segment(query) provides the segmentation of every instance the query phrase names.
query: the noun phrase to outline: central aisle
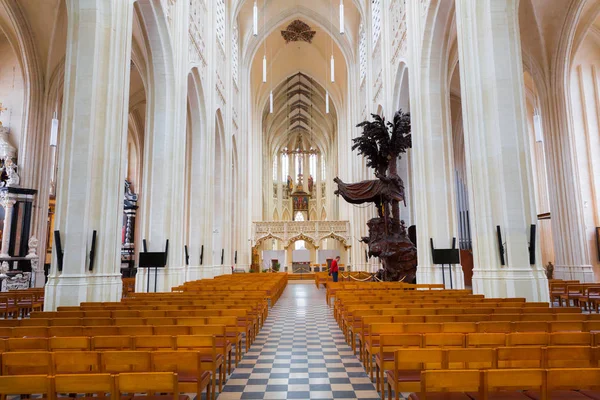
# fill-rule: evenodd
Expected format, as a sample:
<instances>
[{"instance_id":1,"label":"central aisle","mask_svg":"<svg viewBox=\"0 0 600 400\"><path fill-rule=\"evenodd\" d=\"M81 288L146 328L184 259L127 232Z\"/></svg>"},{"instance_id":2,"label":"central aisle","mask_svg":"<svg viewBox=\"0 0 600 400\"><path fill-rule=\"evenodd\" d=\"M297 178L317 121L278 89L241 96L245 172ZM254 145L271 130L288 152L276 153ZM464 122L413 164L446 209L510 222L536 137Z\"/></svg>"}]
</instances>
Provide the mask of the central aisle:
<instances>
[{"instance_id":1,"label":"central aisle","mask_svg":"<svg viewBox=\"0 0 600 400\"><path fill-rule=\"evenodd\" d=\"M345 342L343 334L337 325L325 301L325 289L317 289L313 283L290 283L275 307L270 310L269 316L250 351L246 354L225 385L219 400L238 399L366 399L379 400L379 396L361 364L350 348Z\"/></svg>"}]
</instances>

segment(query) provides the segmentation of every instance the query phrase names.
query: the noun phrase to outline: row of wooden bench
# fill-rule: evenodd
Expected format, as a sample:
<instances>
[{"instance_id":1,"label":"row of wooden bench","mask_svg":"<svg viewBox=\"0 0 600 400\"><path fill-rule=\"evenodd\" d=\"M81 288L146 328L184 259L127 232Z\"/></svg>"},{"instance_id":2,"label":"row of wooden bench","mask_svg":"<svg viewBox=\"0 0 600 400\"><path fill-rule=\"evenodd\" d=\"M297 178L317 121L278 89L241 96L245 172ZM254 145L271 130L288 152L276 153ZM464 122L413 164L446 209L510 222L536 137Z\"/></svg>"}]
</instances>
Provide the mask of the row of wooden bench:
<instances>
[{"instance_id":1,"label":"row of wooden bench","mask_svg":"<svg viewBox=\"0 0 600 400\"><path fill-rule=\"evenodd\" d=\"M600 348L585 346L570 347L555 346L551 347L527 347L471 348L467 349L459 348L409 348L399 349L393 352L393 357L382 358L378 355L378 387L384 381L379 373L381 368L386 368L385 378L389 389L397 393L404 392L417 392L420 388L422 371L436 370L481 370L534 368L543 369L566 368L575 368L579 369L599 367Z\"/></svg>"},{"instance_id":2,"label":"row of wooden bench","mask_svg":"<svg viewBox=\"0 0 600 400\"><path fill-rule=\"evenodd\" d=\"M3 293L0 293L0 315L4 318L10 318L27 317L30 312L43 309L44 301L44 288L32 288L34 289L19 290L15 290Z\"/></svg>"},{"instance_id":3,"label":"row of wooden bench","mask_svg":"<svg viewBox=\"0 0 600 400\"><path fill-rule=\"evenodd\" d=\"M215 345L215 338L208 336L189 336L176 339L179 345L177 350L166 348L142 350L92 351L85 350L53 351L33 351L5 352L0 354L0 363L3 376L10 375L42 375L84 373L151 372L166 371L180 373L184 383L198 383L207 371L211 379L213 393L218 383L220 392L226 376L226 364L225 357Z\"/></svg>"},{"instance_id":4,"label":"row of wooden bench","mask_svg":"<svg viewBox=\"0 0 600 400\"><path fill-rule=\"evenodd\" d=\"M550 280L549 283L550 296L552 303L556 302L559 307L566 306L577 306L589 311L593 311L598 312L600 304L600 283L582 283L576 280Z\"/></svg>"},{"instance_id":5,"label":"row of wooden bench","mask_svg":"<svg viewBox=\"0 0 600 400\"><path fill-rule=\"evenodd\" d=\"M172 288L172 292L192 293L213 292L219 292L230 293L254 291L262 291L272 306L277 302L286 287L288 279L287 273L270 273L264 274L224 275L211 280L204 280L187 282L180 286ZM147 297L152 297L152 295L144 295Z\"/></svg>"},{"instance_id":6,"label":"row of wooden bench","mask_svg":"<svg viewBox=\"0 0 600 400\"><path fill-rule=\"evenodd\" d=\"M428 372L427 368L418 364L412 368L412 386L398 389L398 382L405 382L406 378L396 378L397 370L394 364L395 351L407 348L430 350L438 355L455 348L467 351L473 348L502 348L511 345L523 352L535 347L541 352L543 347L556 345L570 347L587 346L587 352L597 358L600 352L596 346L600 343L600 320L597 315L583 314L580 307L560 308L551 308L548 303L527 303L524 298L512 299L487 299L479 295L445 290L418 291L396 290L391 294L389 289L361 291L354 288L342 288L332 293L334 300L334 315L348 342L358 354L367 371L375 382L383 400L384 392L384 377L386 373L391 390L402 392L419 391L421 372ZM546 364L541 363L536 368L545 368ZM491 363L485 368L495 368ZM497 350L488 350L496 355ZM406 369L406 365L399 367Z\"/></svg>"},{"instance_id":7,"label":"row of wooden bench","mask_svg":"<svg viewBox=\"0 0 600 400\"><path fill-rule=\"evenodd\" d=\"M112 374L104 373L90 374L24 375L0 376L0 391L1 395L28 396L38 395L49 400L64 399L63 394L68 393L76 397L87 398L91 395L98 399L113 400L127 399L146 400L154 400L158 399L169 400L190 400L189 396L181 393L201 393L206 387L208 396L211 396L210 385L210 374L203 374L198 382L182 382L180 377L177 373L169 372L139 372L131 373ZM181 359L187 360L193 357L186 356Z\"/></svg>"},{"instance_id":8,"label":"row of wooden bench","mask_svg":"<svg viewBox=\"0 0 600 400\"><path fill-rule=\"evenodd\" d=\"M541 400L600 400L600 369L596 368L578 369L558 368L556 369L522 369L458 370L428 370L422 372L418 392L410 393L409 400ZM395 399L399 399L398 393Z\"/></svg>"},{"instance_id":9,"label":"row of wooden bench","mask_svg":"<svg viewBox=\"0 0 600 400\"><path fill-rule=\"evenodd\" d=\"M287 281L284 275L270 277L249 279L235 276L222 280L211 280L205 284L196 282L198 286L213 288L209 292L192 291L165 293L130 293L128 298L120 302L100 303L83 303L78 306L61 307L55 312L32 312L31 318L0 320L0 337L5 337L0 343L1 357L11 359L17 354L31 354L30 359L32 363L47 352L51 358L60 353L62 358L72 357L76 365L79 357L92 360L96 351L111 351L122 356L125 361L146 351L157 351L179 355L188 360L186 364L193 364L185 355L199 352L203 358L202 365L207 364L212 383L210 398L215 399L217 391L214 382L219 381L219 392L232 366L232 356L234 352L236 365L241 358L243 337L248 349L268 315L268 301L275 302ZM189 374L182 369L176 369L179 385L189 383ZM31 375L37 373L33 365L25 366L20 373ZM267 287L271 289L245 292L240 289L244 286L255 288ZM231 287L239 288L229 293ZM52 373L61 373L53 368Z\"/></svg>"}]
</instances>

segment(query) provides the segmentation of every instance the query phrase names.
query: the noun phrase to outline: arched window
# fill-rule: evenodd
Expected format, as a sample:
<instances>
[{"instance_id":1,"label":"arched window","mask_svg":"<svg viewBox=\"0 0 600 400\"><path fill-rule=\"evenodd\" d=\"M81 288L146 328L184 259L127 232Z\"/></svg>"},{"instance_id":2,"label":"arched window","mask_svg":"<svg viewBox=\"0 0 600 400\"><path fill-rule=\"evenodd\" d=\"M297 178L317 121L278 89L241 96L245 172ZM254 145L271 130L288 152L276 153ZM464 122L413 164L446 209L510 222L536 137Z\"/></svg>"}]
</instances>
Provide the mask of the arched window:
<instances>
[{"instance_id":1,"label":"arched window","mask_svg":"<svg viewBox=\"0 0 600 400\"><path fill-rule=\"evenodd\" d=\"M298 174L302 173L303 167L303 158L302 154L295 154L295 170L296 174Z\"/></svg>"},{"instance_id":2,"label":"arched window","mask_svg":"<svg viewBox=\"0 0 600 400\"><path fill-rule=\"evenodd\" d=\"M315 178L317 173L317 155L315 154L311 154L309 157L309 167L310 171L309 172L311 177Z\"/></svg>"},{"instance_id":3,"label":"arched window","mask_svg":"<svg viewBox=\"0 0 600 400\"><path fill-rule=\"evenodd\" d=\"M301 240L299 240L294 243L295 249L296 250L304 249L306 248L305 241Z\"/></svg>"},{"instance_id":4,"label":"arched window","mask_svg":"<svg viewBox=\"0 0 600 400\"><path fill-rule=\"evenodd\" d=\"M276 182L278 181L278 157L276 156L274 157L273 166L273 181Z\"/></svg>"},{"instance_id":5,"label":"arched window","mask_svg":"<svg viewBox=\"0 0 600 400\"><path fill-rule=\"evenodd\" d=\"M225 0L216 0L216 30L217 38L219 43L224 50L225 46Z\"/></svg>"},{"instance_id":6,"label":"arched window","mask_svg":"<svg viewBox=\"0 0 600 400\"><path fill-rule=\"evenodd\" d=\"M372 0L372 19L373 41L373 46L374 48L380 36L381 30L381 0Z\"/></svg>"},{"instance_id":7,"label":"arched window","mask_svg":"<svg viewBox=\"0 0 600 400\"><path fill-rule=\"evenodd\" d=\"M326 179L326 169L325 158L322 154L321 159L321 180L325 181Z\"/></svg>"},{"instance_id":8,"label":"arched window","mask_svg":"<svg viewBox=\"0 0 600 400\"><path fill-rule=\"evenodd\" d=\"M367 53L366 44L366 34L363 23L361 24L359 30L359 53L360 75L360 80L362 84L362 82L366 76Z\"/></svg>"},{"instance_id":9,"label":"arched window","mask_svg":"<svg viewBox=\"0 0 600 400\"><path fill-rule=\"evenodd\" d=\"M232 66L232 76L233 80L236 85L238 84L239 66L238 68L239 58L239 32L237 24L234 24L232 35L232 60L231 58Z\"/></svg>"},{"instance_id":10,"label":"arched window","mask_svg":"<svg viewBox=\"0 0 600 400\"><path fill-rule=\"evenodd\" d=\"M282 180L286 180L288 175L289 175L289 164L288 155L285 153L284 152L281 156L282 170ZM286 150L285 148L284 151Z\"/></svg>"}]
</instances>

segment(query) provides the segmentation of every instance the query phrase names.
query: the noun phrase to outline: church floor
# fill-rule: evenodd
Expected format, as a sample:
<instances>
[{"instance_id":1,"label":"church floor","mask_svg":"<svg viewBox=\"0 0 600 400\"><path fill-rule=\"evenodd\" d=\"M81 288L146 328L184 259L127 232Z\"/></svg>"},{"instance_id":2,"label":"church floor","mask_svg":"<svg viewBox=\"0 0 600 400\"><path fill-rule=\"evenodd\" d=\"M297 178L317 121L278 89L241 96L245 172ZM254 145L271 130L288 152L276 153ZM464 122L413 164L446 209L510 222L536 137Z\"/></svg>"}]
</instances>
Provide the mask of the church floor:
<instances>
[{"instance_id":1,"label":"church floor","mask_svg":"<svg viewBox=\"0 0 600 400\"><path fill-rule=\"evenodd\" d=\"M379 400L379 396L361 364L351 349L345 342L343 334L337 325L325 301L325 289L317 289L314 283L288 285L283 295L273 308L254 344L231 375L218 398L219 400L240 399L360 399Z\"/></svg>"}]
</instances>

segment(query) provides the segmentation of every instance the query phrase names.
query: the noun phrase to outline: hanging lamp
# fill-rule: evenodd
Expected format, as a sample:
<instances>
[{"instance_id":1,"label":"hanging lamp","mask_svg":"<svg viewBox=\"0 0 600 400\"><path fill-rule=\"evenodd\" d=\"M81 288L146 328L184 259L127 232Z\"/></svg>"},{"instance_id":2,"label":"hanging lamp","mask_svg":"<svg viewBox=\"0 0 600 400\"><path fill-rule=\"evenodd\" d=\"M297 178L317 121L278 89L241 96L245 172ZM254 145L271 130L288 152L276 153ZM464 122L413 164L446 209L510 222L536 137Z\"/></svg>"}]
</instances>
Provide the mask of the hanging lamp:
<instances>
[{"instance_id":1,"label":"hanging lamp","mask_svg":"<svg viewBox=\"0 0 600 400\"><path fill-rule=\"evenodd\" d=\"M257 1L254 2L253 11L253 34L254 36L258 36L258 8Z\"/></svg>"},{"instance_id":2,"label":"hanging lamp","mask_svg":"<svg viewBox=\"0 0 600 400\"><path fill-rule=\"evenodd\" d=\"M339 18L340 34L344 34L345 32L345 28L344 7L343 0L340 0L339 11Z\"/></svg>"}]
</instances>

